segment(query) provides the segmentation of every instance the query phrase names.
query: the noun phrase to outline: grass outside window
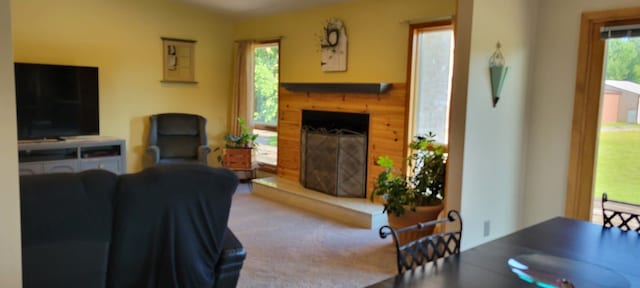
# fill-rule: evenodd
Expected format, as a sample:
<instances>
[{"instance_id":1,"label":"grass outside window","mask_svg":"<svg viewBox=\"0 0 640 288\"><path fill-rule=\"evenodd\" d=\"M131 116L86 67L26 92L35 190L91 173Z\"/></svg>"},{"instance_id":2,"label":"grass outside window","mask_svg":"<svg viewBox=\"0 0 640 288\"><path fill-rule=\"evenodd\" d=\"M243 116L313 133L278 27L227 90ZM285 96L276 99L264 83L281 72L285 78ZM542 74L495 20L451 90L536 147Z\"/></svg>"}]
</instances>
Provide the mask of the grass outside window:
<instances>
[{"instance_id":1,"label":"grass outside window","mask_svg":"<svg viewBox=\"0 0 640 288\"><path fill-rule=\"evenodd\" d=\"M606 192L611 200L640 204L640 125L635 124L613 123L604 124L600 133L597 161L595 189L595 197L600 198L603 192Z\"/></svg>"}]
</instances>

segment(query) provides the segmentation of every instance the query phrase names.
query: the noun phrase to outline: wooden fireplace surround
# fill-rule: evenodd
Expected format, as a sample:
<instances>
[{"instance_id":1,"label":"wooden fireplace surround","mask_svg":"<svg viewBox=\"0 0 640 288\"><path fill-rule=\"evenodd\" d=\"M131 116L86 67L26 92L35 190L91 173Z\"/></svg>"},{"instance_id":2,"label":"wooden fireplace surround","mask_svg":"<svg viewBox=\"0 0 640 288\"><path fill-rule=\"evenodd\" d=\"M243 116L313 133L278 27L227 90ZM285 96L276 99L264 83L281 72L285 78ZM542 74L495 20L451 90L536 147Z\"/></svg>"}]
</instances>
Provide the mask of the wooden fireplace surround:
<instances>
[{"instance_id":1,"label":"wooden fireplace surround","mask_svg":"<svg viewBox=\"0 0 640 288\"><path fill-rule=\"evenodd\" d=\"M399 169L406 153L407 141L407 92L405 83L394 83L379 91L362 93L362 89L355 92L338 92L334 89L330 89L330 92L322 92L316 88L324 85L328 87L345 86L341 84L321 83L310 84L312 88L305 92L304 88L297 88L292 91L285 88L286 83L282 83L279 90L278 147L278 156L277 173L279 177L295 181L299 181L300 171L300 137L302 110L313 110L339 112L368 113L370 118L369 126L367 172L367 189L366 198L370 197L374 184L375 179L382 169L374 163L379 156L387 155L391 158Z\"/></svg>"}]
</instances>

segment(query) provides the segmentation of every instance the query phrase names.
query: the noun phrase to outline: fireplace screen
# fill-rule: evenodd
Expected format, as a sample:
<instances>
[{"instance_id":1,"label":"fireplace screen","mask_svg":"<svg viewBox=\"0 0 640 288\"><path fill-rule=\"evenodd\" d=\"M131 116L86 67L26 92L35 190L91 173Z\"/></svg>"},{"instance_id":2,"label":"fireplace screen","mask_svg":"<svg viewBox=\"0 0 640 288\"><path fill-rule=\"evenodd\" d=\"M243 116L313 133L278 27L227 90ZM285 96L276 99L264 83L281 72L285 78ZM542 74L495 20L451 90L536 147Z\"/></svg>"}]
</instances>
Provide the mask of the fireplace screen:
<instances>
[{"instance_id":1,"label":"fireplace screen","mask_svg":"<svg viewBox=\"0 0 640 288\"><path fill-rule=\"evenodd\" d=\"M365 198L367 157L367 133L359 133L344 129L337 129L329 130L304 127L301 134L301 182L304 187L337 196Z\"/></svg>"}]
</instances>

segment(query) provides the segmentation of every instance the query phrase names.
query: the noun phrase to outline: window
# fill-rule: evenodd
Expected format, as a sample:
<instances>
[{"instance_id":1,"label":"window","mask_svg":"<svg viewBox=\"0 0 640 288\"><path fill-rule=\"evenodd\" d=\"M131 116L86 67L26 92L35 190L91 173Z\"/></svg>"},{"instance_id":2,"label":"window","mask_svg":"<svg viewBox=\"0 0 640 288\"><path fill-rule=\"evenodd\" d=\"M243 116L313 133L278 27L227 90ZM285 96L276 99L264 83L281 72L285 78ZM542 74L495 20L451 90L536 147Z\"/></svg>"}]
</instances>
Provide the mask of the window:
<instances>
[{"instance_id":1,"label":"window","mask_svg":"<svg viewBox=\"0 0 640 288\"><path fill-rule=\"evenodd\" d=\"M278 102L279 68L279 42L270 42L256 45L253 52L254 62L254 113L253 117L254 123L254 133L260 136L255 140L258 145L256 155L258 163L276 168L277 160L277 136Z\"/></svg>"},{"instance_id":2,"label":"window","mask_svg":"<svg viewBox=\"0 0 640 288\"><path fill-rule=\"evenodd\" d=\"M432 131L436 136L436 141L447 145L448 141L449 109L452 84L453 56L454 37L452 23L439 23L435 25L417 25L411 27L412 34L411 71L411 108L410 131L415 135L421 135Z\"/></svg>"},{"instance_id":3,"label":"window","mask_svg":"<svg viewBox=\"0 0 640 288\"><path fill-rule=\"evenodd\" d=\"M627 35L640 35L640 25L607 26L606 29L612 33L602 31L606 39L603 75L602 92L600 102L600 126L596 138L597 143L593 190L593 207L600 207L601 198L604 191L608 195L608 199L627 203L640 204L640 178L636 176L640 168L640 138L640 37L627 37ZM603 224L602 209L593 209L591 221L598 224Z\"/></svg>"}]
</instances>

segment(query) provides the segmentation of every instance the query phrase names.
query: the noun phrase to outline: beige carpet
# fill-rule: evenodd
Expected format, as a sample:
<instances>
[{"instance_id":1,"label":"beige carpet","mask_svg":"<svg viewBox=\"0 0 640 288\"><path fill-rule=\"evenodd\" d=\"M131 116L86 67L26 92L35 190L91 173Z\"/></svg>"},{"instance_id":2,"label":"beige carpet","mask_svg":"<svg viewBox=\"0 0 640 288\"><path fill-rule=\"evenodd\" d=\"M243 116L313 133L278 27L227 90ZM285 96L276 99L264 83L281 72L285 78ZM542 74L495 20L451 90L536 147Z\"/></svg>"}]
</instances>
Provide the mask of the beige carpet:
<instances>
[{"instance_id":1,"label":"beige carpet","mask_svg":"<svg viewBox=\"0 0 640 288\"><path fill-rule=\"evenodd\" d=\"M390 239L380 239L376 230L371 230L352 227L252 195L246 184L241 184L233 199L229 225L247 250L247 258L241 271L238 287L363 287L377 282L394 275L396 270L395 261L395 249Z\"/></svg>"}]
</instances>

